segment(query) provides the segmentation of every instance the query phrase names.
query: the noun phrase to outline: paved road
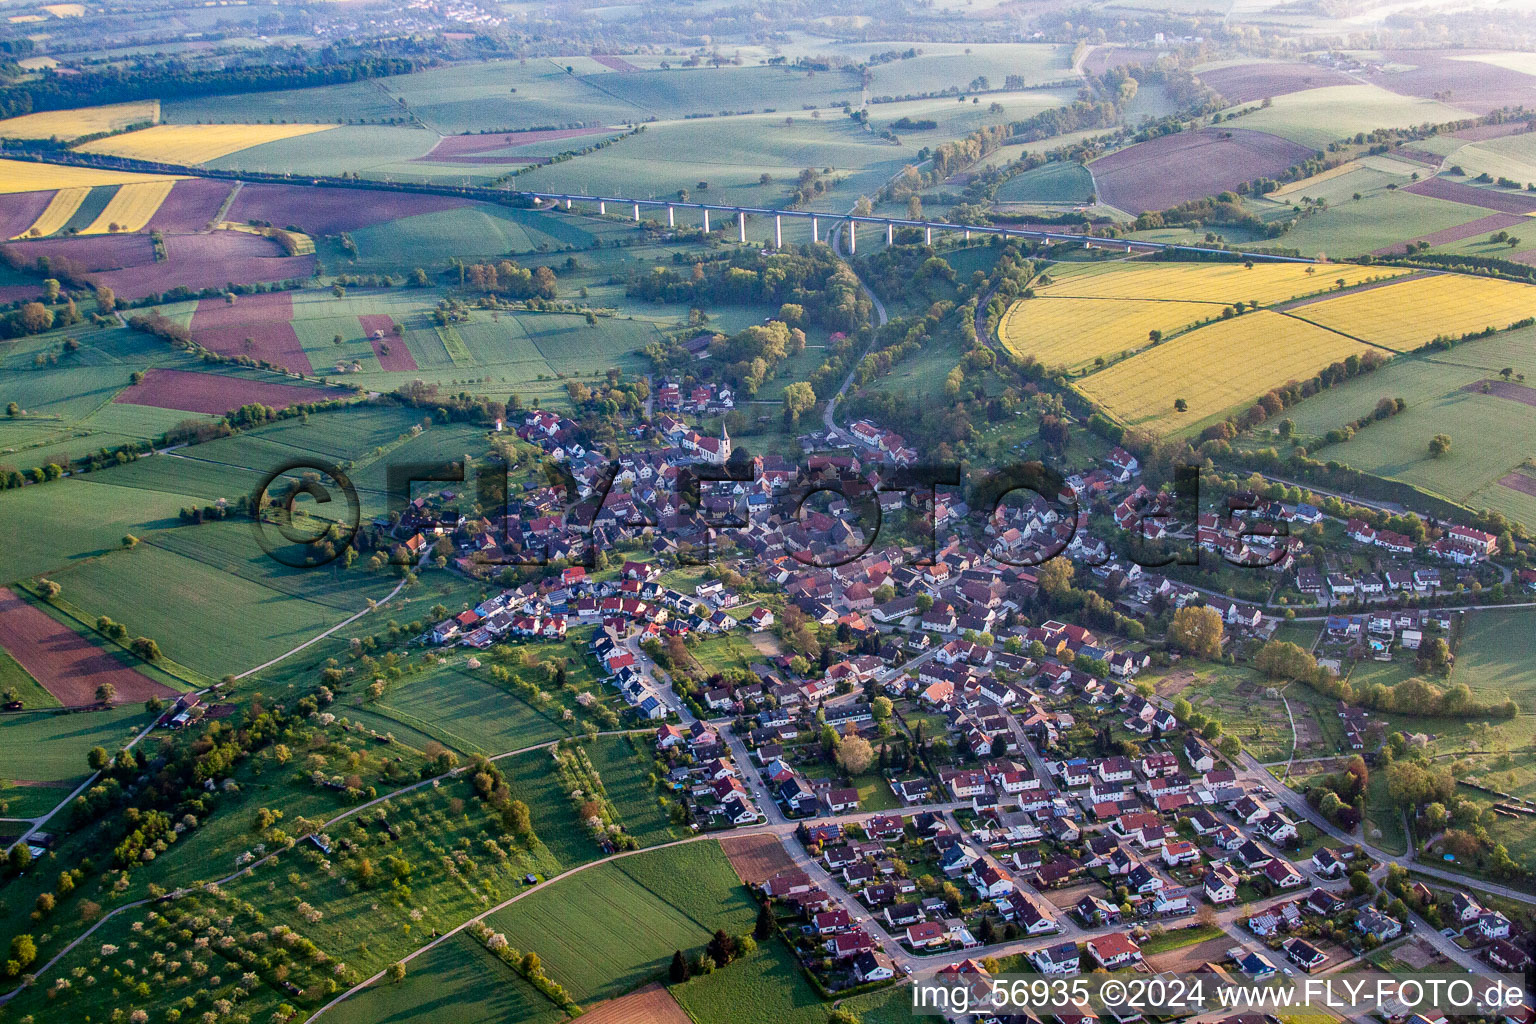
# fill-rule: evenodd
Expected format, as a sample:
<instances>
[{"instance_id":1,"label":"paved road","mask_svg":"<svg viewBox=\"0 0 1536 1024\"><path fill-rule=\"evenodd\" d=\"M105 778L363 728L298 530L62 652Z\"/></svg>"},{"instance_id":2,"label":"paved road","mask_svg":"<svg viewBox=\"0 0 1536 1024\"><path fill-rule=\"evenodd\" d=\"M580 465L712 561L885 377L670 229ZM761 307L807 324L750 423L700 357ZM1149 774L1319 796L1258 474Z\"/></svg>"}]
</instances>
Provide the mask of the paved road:
<instances>
[{"instance_id":1,"label":"paved road","mask_svg":"<svg viewBox=\"0 0 1536 1024\"><path fill-rule=\"evenodd\" d=\"M825 403L823 414L824 427L831 438L845 438L851 442L852 438L844 434L835 421L835 409L841 398L851 385L858 368L859 360L854 360L838 391ZM857 278L862 289L871 301L876 319L875 323L877 327L885 325L889 319L882 301L862 278ZM840 228L842 222L831 228L831 246L835 254L841 257L842 235Z\"/></svg>"}]
</instances>

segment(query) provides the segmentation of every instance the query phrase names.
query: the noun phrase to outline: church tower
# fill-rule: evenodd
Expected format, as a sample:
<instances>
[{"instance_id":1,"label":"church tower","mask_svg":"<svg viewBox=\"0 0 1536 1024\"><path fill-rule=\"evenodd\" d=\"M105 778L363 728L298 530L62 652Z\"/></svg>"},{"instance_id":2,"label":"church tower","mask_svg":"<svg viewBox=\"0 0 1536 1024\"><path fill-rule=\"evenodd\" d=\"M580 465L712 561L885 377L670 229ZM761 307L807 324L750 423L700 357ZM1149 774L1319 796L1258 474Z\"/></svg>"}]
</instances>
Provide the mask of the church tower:
<instances>
[{"instance_id":1,"label":"church tower","mask_svg":"<svg viewBox=\"0 0 1536 1024\"><path fill-rule=\"evenodd\" d=\"M729 461L732 450L731 442L723 418L720 439L720 453L721 465Z\"/></svg>"}]
</instances>

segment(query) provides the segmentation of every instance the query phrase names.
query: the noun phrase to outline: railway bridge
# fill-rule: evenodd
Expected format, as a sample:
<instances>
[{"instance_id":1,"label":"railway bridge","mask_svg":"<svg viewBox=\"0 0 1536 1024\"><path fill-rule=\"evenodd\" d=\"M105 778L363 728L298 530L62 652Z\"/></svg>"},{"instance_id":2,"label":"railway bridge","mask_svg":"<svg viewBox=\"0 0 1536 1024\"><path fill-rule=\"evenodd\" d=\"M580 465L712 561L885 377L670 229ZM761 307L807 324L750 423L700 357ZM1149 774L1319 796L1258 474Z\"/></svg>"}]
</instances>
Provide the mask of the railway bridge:
<instances>
[{"instance_id":1,"label":"railway bridge","mask_svg":"<svg viewBox=\"0 0 1536 1024\"><path fill-rule=\"evenodd\" d=\"M664 216L668 227L676 227L679 210L698 217L703 231L710 232L712 213L723 223L734 222L739 243L746 243L749 217L772 219L774 248L782 248L784 218L796 218L810 221L812 242L830 241L839 230L850 254L856 253L858 230L866 226L878 233L883 231L886 245L893 244L897 229L922 230L925 243L931 245L935 233L958 233L968 240L975 234L1104 248L1128 253L1165 251L1198 254L1220 254L1256 260L1310 263L1310 258L1200 246L1193 246L1128 239L1104 239L1071 232L992 225L970 225L938 221L701 203L678 200L642 199L612 196L522 191L515 194L533 199L536 206L548 203L573 211L577 204L596 208L597 214L608 215L610 204L618 211L627 211L633 221L640 224L643 212L656 212Z\"/></svg>"}]
</instances>

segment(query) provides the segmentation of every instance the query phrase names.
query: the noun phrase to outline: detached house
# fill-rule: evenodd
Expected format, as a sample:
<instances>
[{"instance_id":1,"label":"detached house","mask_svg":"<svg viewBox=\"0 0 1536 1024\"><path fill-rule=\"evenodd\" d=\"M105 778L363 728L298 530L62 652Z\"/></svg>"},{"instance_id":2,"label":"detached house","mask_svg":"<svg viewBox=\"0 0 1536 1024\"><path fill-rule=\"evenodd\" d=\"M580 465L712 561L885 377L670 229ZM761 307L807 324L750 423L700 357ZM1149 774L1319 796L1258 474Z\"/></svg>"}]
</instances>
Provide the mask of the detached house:
<instances>
[{"instance_id":1,"label":"detached house","mask_svg":"<svg viewBox=\"0 0 1536 1024\"><path fill-rule=\"evenodd\" d=\"M1074 942L1063 942L1034 951L1029 957L1039 973L1047 975L1073 975L1079 973L1081 956L1079 948Z\"/></svg>"},{"instance_id":2,"label":"detached house","mask_svg":"<svg viewBox=\"0 0 1536 1024\"><path fill-rule=\"evenodd\" d=\"M1137 943L1127 935L1120 933L1111 933L1091 938L1086 945L1088 954L1102 967L1110 971L1138 962L1141 958L1141 953Z\"/></svg>"}]
</instances>

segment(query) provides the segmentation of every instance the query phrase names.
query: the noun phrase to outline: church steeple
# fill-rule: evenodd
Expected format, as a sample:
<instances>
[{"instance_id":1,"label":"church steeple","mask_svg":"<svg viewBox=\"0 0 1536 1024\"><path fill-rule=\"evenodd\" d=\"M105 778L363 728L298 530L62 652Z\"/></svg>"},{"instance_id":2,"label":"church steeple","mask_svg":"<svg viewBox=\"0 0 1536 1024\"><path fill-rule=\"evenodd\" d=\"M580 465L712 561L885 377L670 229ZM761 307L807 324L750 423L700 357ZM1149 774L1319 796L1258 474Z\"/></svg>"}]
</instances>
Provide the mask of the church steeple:
<instances>
[{"instance_id":1,"label":"church steeple","mask_svg":"<svg viewBox=\"0 0 1536 1024\"><path fill-rule=\"evenodd\" d=\"M727 431L724 419L722 418L720 441L720 458L724 461L728 461L730 457L732 449L731 441Z\"/></svg>"}]
</instances>

